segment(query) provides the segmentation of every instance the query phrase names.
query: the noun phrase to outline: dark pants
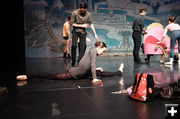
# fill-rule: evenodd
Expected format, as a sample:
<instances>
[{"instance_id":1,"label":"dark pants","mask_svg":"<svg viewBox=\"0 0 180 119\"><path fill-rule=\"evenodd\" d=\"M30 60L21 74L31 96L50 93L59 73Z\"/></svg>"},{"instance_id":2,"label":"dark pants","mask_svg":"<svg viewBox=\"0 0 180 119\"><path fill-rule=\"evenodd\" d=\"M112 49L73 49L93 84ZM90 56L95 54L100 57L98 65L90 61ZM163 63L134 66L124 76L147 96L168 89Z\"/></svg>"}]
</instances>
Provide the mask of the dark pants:
<instances>
[{"instance_id":1,"label":"dark pants","mask_svg":"<svg viewBox=\"0 0 180 119\"><path fill-rule=\"evenodd\" d=\"M86 49L86 34L83 34L79 32L73 31L72 34L72 45L71 50L72 62L72 66L74 66L76 61L76 52L78 37L79 39L78 47L80 49L78 50L79 52L79 56L78 61L80 61L84 54Z\"/></svg>"},{"instance_id":2,"label":"dark pants","mask_svg":"<svg viewBox=\"0 0 180 119\"><path fill-rule=\"evenodd\" d=\"M34 78L45 78L49 79L62 80L70 79L74 79L72 75L68 72L59 73L53 74L48 73L44 72L42 73L40 73L31 75L27 75L29 79ZM109 72L105 71L101 72L98 70L96 72L97 76L106 77L118 76L122 76L122 72L118 70L119 71L113 72ZM84 77L85 78L89 76L93 76L91 74Z\"/></svg>"},{"instance_id":3,"label":"dark pants","mask_svg":"<svg viewBox=\"0 0 180 119\"><path fill-rule=\"evenodd\" d=\"M45 78L46 80L46 78L49 79L60 80L73 79L73 77L69 72L65 72L61 73L52 74L45 72L43 72L41 73L29 75L27 75L28 79L37 78L43 78L41 79Z\"/></svg>"},{"instance_id":4,"label":"dark pants","mask_svg":"<svg viewBox=\"0 0 180 119\"><path fill-rule=\"evenodd\" d=\"M139 52L141 45L141 32L137 31L134 31L132 35L133 40L134 44L133 54L134 60L135 62L139 62L140 61Z\"/></svg>"},{"instance_id":5,"label":"dark pants","mask_svg":"<svg viewBox=\"0 0 180 119\"><path fill-rule=\"evenodd\" d=\"M101 72L98 70L96 70L96 75L102 77L107 77L118 76L122 76L122 72L118 70L119 71L113 72L105 71Z\"/></svg>"}]
</instances>

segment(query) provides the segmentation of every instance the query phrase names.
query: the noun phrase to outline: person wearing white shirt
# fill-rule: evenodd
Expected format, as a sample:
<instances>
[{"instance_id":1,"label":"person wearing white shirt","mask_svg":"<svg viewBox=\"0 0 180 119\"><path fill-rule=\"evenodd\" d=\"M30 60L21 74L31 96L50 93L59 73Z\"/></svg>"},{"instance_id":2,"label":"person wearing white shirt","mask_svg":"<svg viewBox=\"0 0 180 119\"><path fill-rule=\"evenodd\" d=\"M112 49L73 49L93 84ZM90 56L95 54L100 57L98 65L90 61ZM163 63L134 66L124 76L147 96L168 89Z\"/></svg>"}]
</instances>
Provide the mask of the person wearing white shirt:
<instances>
[{"instance_id":1,"label":"person wearing white shirt","mask_svg":"<svg viewBox=\"0 0 180 119\"><path fill-rule=\"evenodd\" d=\"M174 54L174 50L176 42L177 40L178 42L178 56L179 58L178 63L180 66L180 25L176 23L175 22L175 17L170 17L168 22L170 23L166 26L166 27L162 38L160 42L162 42L165 37L165 36L169 30L171 33L171 35L170 40L171 38L170 44L171 48L170 53L170 61L165 63L165 64L172 65L173 63Z\"/></svg>"}]
</instances>

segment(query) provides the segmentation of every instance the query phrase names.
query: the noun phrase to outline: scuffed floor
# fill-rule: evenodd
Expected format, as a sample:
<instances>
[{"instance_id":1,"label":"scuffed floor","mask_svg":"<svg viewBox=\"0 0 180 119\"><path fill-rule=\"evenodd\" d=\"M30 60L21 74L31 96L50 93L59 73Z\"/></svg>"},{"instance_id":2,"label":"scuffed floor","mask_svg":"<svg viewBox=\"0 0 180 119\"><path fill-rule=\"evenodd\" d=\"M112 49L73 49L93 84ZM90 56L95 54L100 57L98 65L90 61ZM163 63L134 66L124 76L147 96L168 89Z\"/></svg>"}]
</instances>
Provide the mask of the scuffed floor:
<instances>
[{"instance_id":1,"label":"scuffed floor","mask_svg":"<svg viewBox=\"0 0 180 119\"><path fill-rule=\"evenodd\" d=\"M165 104L176 104L180 103L180 99L165 100L158 98L151 102L140 102L133 100L129 99L126 94L112 94L112 93L120 90L125 89L132 85L137 72L151 73L154 77L156 87L160 87L171 84L176 83L179 77L180 80L180 68L176 62L173 67L168 67L164 65L159 62L160 56L152 56L150 64L134 64L132 56L116 57L107 57L97 57L97 67L101 66L104 70L109 71L116 71L119 67L120 63L124 63L125 65L122 77L114 76L116 77L97 77L103 80L103 85L93 86L91 83L91 76L86 79L76 80L58 80L34 79L26 81L16 81L15 77L7 80L3 80L8 88L8 93L0 96L0 117L3 119L111 119L165 119ZM44 72L55 73L62 72L70 67L69 61L66 61L62 58L27 58L26 61L25 72L29 74ZM119 81L123 79L124 81L124 86L119 85ZM143 59L146 57L142 56L141 58ZM20 72L16 73L13 74L20 74Z\"/></svg>"}]
</instances>

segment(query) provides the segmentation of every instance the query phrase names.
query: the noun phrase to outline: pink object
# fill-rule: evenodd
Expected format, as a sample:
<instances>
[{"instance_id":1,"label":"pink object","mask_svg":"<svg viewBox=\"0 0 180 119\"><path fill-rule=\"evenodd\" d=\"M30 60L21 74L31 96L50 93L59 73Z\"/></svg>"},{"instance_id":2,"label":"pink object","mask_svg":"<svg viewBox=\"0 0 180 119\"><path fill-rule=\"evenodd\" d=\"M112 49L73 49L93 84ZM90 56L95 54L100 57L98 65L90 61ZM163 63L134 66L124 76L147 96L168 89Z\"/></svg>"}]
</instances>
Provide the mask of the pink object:
<instances>
[{"instance_id":1,"label":"pink object","mask_svg":"<svg viewBox=\"0 0 180 119\"><path fill-rule=\"evenodd\" d=\"M169 53L170 51L170 38L166 35L162 43L158 44L157 42L160 42L162 38L164 31L164 29L162 27L158 26L153 26L147 30L147 34L144 37L144 54L163 54L162 50L159 47L156 51L155 49L156 45L161 45L164 49L166 46ZM175 48L175 53L179 52L178 51L178 47L176 43Z\"/></svg>"},{"instance_id":2,"label":"pink object","mask_svg":"<svg viewBox=\"0 0 180 119\"><path fill-rule=\"evenodd\" d=\"M159 88L160 87L167 86L172 83L173 85L173 83L177 83L178 82L178 78L179 72L177 71L171 71L171 67L165 66L161 66L160 68L150 67L149 67L143 70L145 71L142 72L147 73L151 75L153 75L154 82L154 86Z\"/></svg>"},{"instance_id":3,"label":"pink object","mask_svg":"<svg viewBox=\"0 0 180 119\"><path fill-rule=\"evenodd\" d=\"M127 92L128 96L131 96L132 92L132 86L127 88Z\"/></svg>"},{"instance_id":4,"label":"pink object","mask_svg":"<svg viewBox=\"0 0 180 119\"><path fill-rule=\"evenodd\" d=\"M155 51L155 46L157 45L154 44L153 44L148 43L144 44L144 53L147 54L163 54L162 50L159 48L156 50Z\"/></svg>"},{"instance_id":5,"label":"pink object","mask_svg":"<svg viewBox=\"0 0 180 119\"><path fill-rule=\"evenodd\" d=\"M152 75L153 75L154 83L155 83L155 87L156 87L160 88L159 87L167 86L171 83L178 82L178 72L172 72L174 73L170 72L172 73L168 72L170 73L157 72L155 73L148 73Z\"/></svg>"}]
</instances>

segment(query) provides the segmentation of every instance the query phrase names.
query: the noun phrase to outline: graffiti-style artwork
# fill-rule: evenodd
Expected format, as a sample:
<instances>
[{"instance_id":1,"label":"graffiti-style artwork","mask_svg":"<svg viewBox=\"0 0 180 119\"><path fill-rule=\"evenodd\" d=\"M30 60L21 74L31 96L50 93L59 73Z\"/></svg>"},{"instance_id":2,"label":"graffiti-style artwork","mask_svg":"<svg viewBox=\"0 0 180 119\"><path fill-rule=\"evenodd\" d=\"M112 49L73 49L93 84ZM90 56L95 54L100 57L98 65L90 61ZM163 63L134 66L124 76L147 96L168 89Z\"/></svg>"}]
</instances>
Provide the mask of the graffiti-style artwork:
<instances>
[{"instance_id":1,"label":"graffiti-style artwork","mask_svg":"<svg viewBox=\"0 0 180 119\"><path fill-rule=\"evenodd\" d=\"M168 24L167 20L169 16L175 16L178 24L180 20L180 1L176 0L82 0L88 4L87 10L91 13L94 25L99 39L107 44L108 50L107 54L124 55L128 54L132 54L133 47L132 34L132 24L135 17L138 14L141 7L145 7L148 9L148 13L145 17L144 21L146 26L147 26L155 22L161 23L164 26ZM57 57L61 56L64 48L64 41L62 37L62 29L65 22L67 16L71 16L72 11L78 9L78 6L81 0L24 0L24 21L25 41L26 57ZM94 35L91 29L89 27L87 30L88 32L87 37L92 42L87 42L88 47L93 45L95 41Z\"/></svg>"}]
</instances>

